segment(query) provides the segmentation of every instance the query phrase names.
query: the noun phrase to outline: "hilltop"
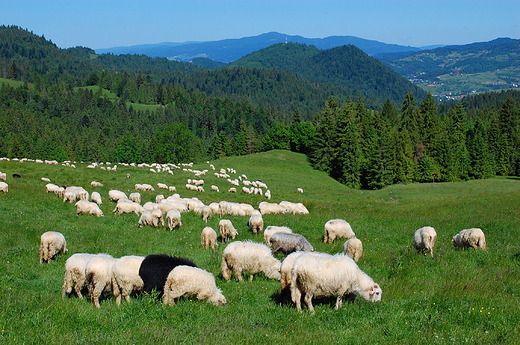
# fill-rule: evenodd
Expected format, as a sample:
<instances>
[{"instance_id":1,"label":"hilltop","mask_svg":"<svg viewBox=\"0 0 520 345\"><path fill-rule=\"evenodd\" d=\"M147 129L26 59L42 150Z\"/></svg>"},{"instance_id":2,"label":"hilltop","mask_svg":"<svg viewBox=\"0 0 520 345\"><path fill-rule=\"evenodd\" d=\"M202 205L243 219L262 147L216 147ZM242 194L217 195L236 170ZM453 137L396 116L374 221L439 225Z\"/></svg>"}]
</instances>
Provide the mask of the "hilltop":
<instances>
[{"instance_id":1,"label":"hilltop","mask_svg":"<svg viewBox=\"0 0 520 345\"><path fill-rule=\"evenodd\" d=\"M481 42L465 45L440 47L435 49L409 53L379 54L375 56L385 64L431 93L439 96L448 94L452 96L510 88L517 88L520 83L520 41L508 38L501 38L488 42Z\"/></svg>"}]
</instances>

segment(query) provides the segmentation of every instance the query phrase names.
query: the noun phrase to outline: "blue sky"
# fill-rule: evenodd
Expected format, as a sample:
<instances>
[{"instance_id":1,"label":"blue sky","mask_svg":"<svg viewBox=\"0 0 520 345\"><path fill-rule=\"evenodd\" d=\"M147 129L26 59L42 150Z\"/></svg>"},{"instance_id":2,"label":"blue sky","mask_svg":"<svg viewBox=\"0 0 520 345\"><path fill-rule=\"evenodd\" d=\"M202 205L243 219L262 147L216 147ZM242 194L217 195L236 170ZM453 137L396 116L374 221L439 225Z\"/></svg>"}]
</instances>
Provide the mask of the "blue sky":
<instances>
[{"instance_id":1,"label":"blue sky","mask_svg":"<svg viewBox=\"0 0 520 345\"><path fill-rule=\"evenodd\" d=\"M16 25L44 36L62 48L77 46L89 47L94 49L165 42L208 41L253 36L272 31L311 38L321 38L331 36L353 36L394 44L407 45L416 47L439 44L464 44L487 41L500 37L520 38L520 0L438 0L434 1L424 0L277 0L184 0L150 0L146 1L128 0L0 0L0 25Z\"/></svg>"}]
</instances>

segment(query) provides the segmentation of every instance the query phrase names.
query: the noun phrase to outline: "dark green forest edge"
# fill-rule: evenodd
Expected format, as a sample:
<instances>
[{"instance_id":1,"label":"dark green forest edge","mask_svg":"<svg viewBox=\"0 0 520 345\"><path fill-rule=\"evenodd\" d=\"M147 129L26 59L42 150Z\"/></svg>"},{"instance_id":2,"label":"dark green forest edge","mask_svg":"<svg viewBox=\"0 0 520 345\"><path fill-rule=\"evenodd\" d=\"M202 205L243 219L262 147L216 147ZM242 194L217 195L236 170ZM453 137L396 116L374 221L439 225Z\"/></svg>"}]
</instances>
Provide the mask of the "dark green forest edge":
<instances>
[{"instance_id":1,"label":"dark green forest edge","mask_svg":"<svg viewBox=\"0 0 520 345\"><path fill-rule=\"evenodd\" d=\"M323 51L299 44L275 45L224 67L212 69L165 59L134 55L96 55L92 49L81 47L59 49L51 41L15 26L1 26L0 31L0 148L0 157L88 161L180 163L192 161L197 162L233 155L242 155L274 149L284 149L306 154L312 165L352 188L378 189L395 183L458 181L493 177L497 175L520 176L519 156L520 132L520 91L511 90L473 95L455 103L436 104L435 100L374 59L350 45Z\"/></svg>"}]
</instances>

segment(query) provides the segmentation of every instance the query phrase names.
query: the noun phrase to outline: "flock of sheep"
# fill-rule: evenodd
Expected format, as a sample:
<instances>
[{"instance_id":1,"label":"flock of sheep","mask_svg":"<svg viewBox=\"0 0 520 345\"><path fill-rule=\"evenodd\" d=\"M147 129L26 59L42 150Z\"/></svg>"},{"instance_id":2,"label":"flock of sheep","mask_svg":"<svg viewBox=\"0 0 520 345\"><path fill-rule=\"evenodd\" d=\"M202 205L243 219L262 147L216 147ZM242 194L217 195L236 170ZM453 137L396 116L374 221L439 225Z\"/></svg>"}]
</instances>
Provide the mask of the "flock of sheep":
<instances>
[{"instance_id":1,"label":"flock of sheep","mask_svg":"<svg viewBox=\"0 0 520 345\"><path fill-rule=\"evenodd\" d=\"M222 252L221 275L228 282L233 274L236 280L243 281L242 272L249 272L251 281L259 271L267 278L280 280L282 293L290 293L292 301L300 312L302 297L310 312L314 312L312 298L336 296L336 309L341 307L343 299L360 296L367 301L376 302L381 301L382 289L378 284L358 267L357 263L362 256L363 248L362 243L356 236L348 222L342 219L330 219L324 226L324 243L331 243L338 239L346 239L342 252L334 255L314 251L312 244L302 235L294 233L289 227L270 225L264 228L263 215L277 213L309 214L304 204L285 201L278 203L260 202L257 210L251 205L222 201L205 205L198 198L182 198L176 193L167 197L158 194L154 203L150 202L141 205L141 195L136 191L155 191L151 185L135 184L136 192L129 195L119 190L109 190L108 199L116 204L113 214L134 213L139 215L138 226L167 227L171 232L182 226L181 213L191 211L201 216L204 222L214 215L220 216L218 230L222 244L232 240ZM62 290L63 298L74 291L80 299L84 288L95 307L100 308L99 300L103 292L112 292L118 306L123 296L128 301L132 293L158 291L164 303L172 305L176 299L185 296L192 296L216 305L221 305L228 302L217 285L213 274L199 267L190 259L153 254L145 257L131 255L115 258L108 254L75 253L67 259ZM75 203L76 214L86 214L103 217L101 196L97 191L90 194L82 187L58 186L51 183L49 179L41 178L47 182L46 191L55 194L65 202ZM49 231L42 234L40 242L40 263L49 262L57 255L68 252L66 239L60 232ZM263 232L265 244L248 241L235 241L238 232L229 219L222 219L225 215L249 216L249 230L256 235ZM455 247L469 247L486 249L485 235L480 228L464 229L452 238ZM437 235L433 227L422 227L415 232L413 246L420 252L427 252L432 256ZM210 227L204 227L200 237L202 248L214 250L217 245L217 232ZM228 192L234 193L239 179L231 180L227 171L222 169L216 177L227 178L233 186ZM240 181L253 184L252 188L267 189L265 183L258 181L250 183L245 175L241 175ZM203 186L203 180L190 180L186 187L193 185ZM158 188L176 192L176 187L158 184ZM280 252L287 255L282 262L273 255ZM91 187L101 187L101 183L92 180ZM206 173L196 171L195 176L200 177ZM211 191L218 192L218 188L211 187ZM162 167L153 167L155 172ZM297 193L304 193L300 187Z\"/></svg>"}]
</instances>

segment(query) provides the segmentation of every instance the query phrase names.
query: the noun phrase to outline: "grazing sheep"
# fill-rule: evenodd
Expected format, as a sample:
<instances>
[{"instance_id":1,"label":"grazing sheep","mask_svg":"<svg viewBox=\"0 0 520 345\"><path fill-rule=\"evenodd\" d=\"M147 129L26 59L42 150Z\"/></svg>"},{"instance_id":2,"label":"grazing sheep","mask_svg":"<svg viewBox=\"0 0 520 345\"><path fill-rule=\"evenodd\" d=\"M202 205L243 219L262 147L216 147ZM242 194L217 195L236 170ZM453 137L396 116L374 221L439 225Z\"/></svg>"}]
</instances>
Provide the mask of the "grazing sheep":
<instances>
[{"instance_id":1,"label":"grazing sheep","mask_svg":"<svg viewBox=\"0 0 520 345\"><path fill-rule=\"evenodd\" d=\"M270 238L274 233L279 232L292 233L292 230L289 228L285 226L269 226L265 229L264 234L264 240L266 244L266 245L270 246L271 244Z\"/></svg>"},{"instance_id":2,"label":"grazing sheep","mask_svg":"<svg viewBox=\"0 0 520 345\"><path fill-rule=\"evenodd\" d=\"M144 286L143 290L149 293L153 290L157 290L162 294L167 277L171 270L178 266L183 265L187 266L198 267L195 263L188 259L179 257L174 257L163 254L153 254L145 257L139 269L139 275L144 282Z\"/></svg>"},{"instance_id":3,"label":"grazing sheep","mask_svg":"<svg viewBox=\"0 0 520 345\"><path fill-rule=\"evenodd\" d=\"M270 238L270 241L272 248L273 253L276 253L280 251L285 254L289 254L296 251L314 251L313 247L304 236L298 234L282 232L279 231L274 233Z\"/></svg>"},{"instance_id":4,"label":"grazing sheep","mask_svg":"<svg viewBox=\"0 0 520 345\"><path fill-rule=\"evenodd\" d=\"M303 254L308 253L304 251L295 251L287 256L282 262L280 270L281 276L280 282L281 284L281 290L282 294L287 293L290 286L291 280L291 273L294 262L297 258Z\"/></svg>"},{"instance_id":5,"label":"grazing sheep","mask_svg":"<svg viewBox=\"0 0 520 345\"><path fill-rule=\"evenodd\" d=\"M303 193L303 189L301 188L297 188L297 193Z\"/></svg>"},{"instance_id":6,"label":"grazing sheep","mask_svg":"<svg viewBox=\"0 0 520 345\"><path fill-rule=\"evenodd\" d=\"M44 262L48 263L51 260L58 254L66 253L68 250L66 247L66 240L63 234L59 232L51 231L47 231L41 235L40 240L40 245L39 256L40 264Z\"/></svg>"},{"instance_id":7,"label":"grazing sheep","mask_svg":"<svg viewBox=\"0 0 520 345\"><path fill-rule=\"evenodd\" d=\"M93 215L97 216L98 217L103 217L104 215L98 204L94 202L90 202L85 200L80 200L75 204L76 210L76 215L82 214Z\"/></svg>"},{"instance_id":8,"label":"grazing sheep","mask_svg":"<svg viewBox=\"0 0 520 345\"><path fill-rule=\"evenodd\" d=\"M254 234L257 234L263 231L264 223L262 216L258 213L254 213L256 214L251 215L248 222L249 227Z\"/></svg>"},{"instance_id":9,"label":"grazing sheep","mask_svg":"<svg viewBox=\"0 0 520 345\"><path fill-rule=\"evenodd\" d=\"M205 227L202 231L201 236L201 244L204 249L207 249L211 247L212 250L214 250L216 245L218 245L216 242L217 238L217 234L213 228L209 227Z\"/></svg>"},{"instance_id":10,"label":"grazing sheep","mask_svg":"<svg viewBox=\"0 0 520 345\"><path fill-rule=\"evenodd\" d=\"M120 215L123 213L135 213L137 216L145 211L144 207L135 202L129 201L120 201L123 199L120 199L112 212L117 214Z\"/></svg>"},{"instance_id":11,"label":"grazing sheep","mask_svg":"<svg viewBox=\"0 0 520 345\"><path fill-rule=\"evenodd\" d=\"M99 205L103 204L102 203L102 199L101 196L99 192L93 192L91 195L91 197L92 201Z\"/></svg>"},{"instance_id":12,"label":"grazing sheep","mask_svg":"<svg viewBox=\"0 0 520 345\"><path fill-rule=\"evenodd\" d=\"M91 187L103 187L104 185L102 183L95 181L93 181L90 183Z\"/></svg>"},{"instance_id":13,"label":"grazing sheep","mask_svg":"<svg viewBox=\"0 0 520 345\"><path fill-rule=\"evenodd\" d=\"M0 172L0 180L1 180L5 182L7 177L7 174L5 173Z\"/></svg>"},{"instance_id":14,"label":"grazing sheep","mask_svg":"<svg viewBox=\"0 0 520 345\"><path fill-rule=\"evenodd\" d=\"M117 190L110 190L108 194L109 196L110 201L116 202L120 199L123 198L127 198L127 196L124 192Z\"/></svg>"},{"instance_id":15,"label":"grazing sheep","mask_svg":"<svg viewBox=\"0 0 520 345\"><path fill-rule=\"evenodd\" d=\"M96 308L100 308L99 300L103 292L110 292L112 289L112 268L116 260L110 254L98 254L86 263L85 275L88 286L89 296Z\"/></svg>"},{"instance_id":16,"label":"grazing sheep","mask_svg":"<svg viewBox=\"0 0 520 345\"><path fill-rule=\"evenodd\" d=\"M194 212L200 215L201 215L203 221L206 223L208 222L213 213L210 207L205 205L201 207L195 209Z\"/></svg>"},{"instance_id":17,"label":"grazing sheep","mask_svg":"<svg viewBox=\"0 0 520 345\"><path fill-rule=\"evenodd\" d=\"M130 296L133 292L137 292L142 290L144 286L144 282L139 275L139 269L145 257L143 256L136 256L130 255L116 259L112 268L112 289L114 297L116 297L116 304L121 305L121 297L124 297L127 302L130 302Z\"/></svg>"},{"instance_id":18,"label":"grazing sheep","mask_svg":"<svg viewBox=\"0 0 520 345\"><path fill-rule=\"evenodd\" d=\"M178 229L182 224L181 219L181 215L179 211L175 209L171 209L173 210L168 211L166 215L166 218L168 226L169 231L171 231L175 229Z\"/></svg>"},{"instance_id":19,"label":"grazing sheep","mask_svg":"<svg viewBox=\"0 0 520 345\"><path fill-rule=\"evenodd\" d=\"M56 185L52 183L47 183L45 187L46 187L46 193L55 193L57 189L58 191L59 186Z\"/></svg>"},{"instance_id":20,"label":"grazing sheep","mask_svg":"<svg viewBox=\"0 0 520 345\"><path fill-rule=\"evenodd\" d=\"M301 311L301 300L302 294L305 294L304 300L308 307L310 312L314 314L314 309L312 303L312 298L319 297L337 296L335 309L341 308L342 302L342 298L347 294L352 294L359 295L364 299L371 302L377 302L381 300L382 291L379 285L374 282L368 275L361 271L355 262L349 256L342 254L331 255L324 253L306 253L295 260L292 268L291 279L291 298L296 304L297 311Z\"/></svg>"},{"instance_id":21,"label":"grazing sheep","mask_svg":"<svg viewBox=\"0 0 520 345\"><path fill-rule=\"evenodd\" d=\"M8 193L8 184L4 182L0 182L0 191L4 193Z\"/></svg>"},{"instance_id":22,"label":"grazing sheep","mask_svg":"<svg viewBox=\"0 0 520 345\"><path fill-rule=\"evenodd\" d=\"M66 260L65 267L64 283L62 289L62 298L71 293L73 288L79 299L83 298L82 293L82 289L86 287L86 278L85 271L87 263L94 257L96 256L96 254L80 253L75 253Z\"/></svg>"},{"instance_id":23,"label":"grazing sheep","mask_svg":"<svg viewBox=\"0 0 520 345\"><path fill-rule=\"evenodd\" d=\"M352 258L355 262L358 262L361 257L363 252L363 250L362 241L355 237L350 239L349 239L344 243L343 248L343 254L347 255Z\"/></svg>"},{"instance_id":24,"label":"grazing sheep","mask_svg":"<svg viewBox=\"0 0 520 345\"><path fill-rule=\"evenodd\" d=\"M226 243L229 235L233 240L238 234L238 232L233 225L231 221L232 220L225 219L221 219L219 222L219 232L221 236L221 241Z\"/></svg>"},{"instance_id":25,"label":"grazing sheep","mask_svg":"<svg viewBox=\"0 0 520 345\"><path fill-rule=\"evenodd\" d=\"M340 219L334 219L329 221L325 224L324 231L324 243L332 243L335 239L340 238L344 238L348 239L356 236L354 232L353 232L351 227L349 223L344 220Z\"/></svg>"},{"instance_id":26,"label":"grazing sheep","mask_svg":"<svg viewBox=\"0 0 520 345\"><path fill-rule=\"evenodd\" d=\"M215 185L212 185L211 187L211 191L219 192L219 187Z\"/></svg>"},{"instance_id":27,"label":"grazing sheep","mask_svg":"<svg viewBox=\"0 0 520 345\"><path fill-rule=\"evenodd\" d=\"M250 271L250 281L252 281L256 273L263 272L266 278L275 279L280 280L280 272L281 262L272 256L271 251L266 245L249 241L235 241L227 245L223 252L221 268L223 278L229 282L233 271L236 279L241 282L243 281L242 274L243 271Z\"/></svg>"},{"instance_id":28,"label":"grazing sheep","mask_svg":"<svg viewBox=\"0 0 520 345\"><path fill-rule=\"evenodd\" d=\"M236 193L237 191L235 187L230 187L232 188L229 188L228 192L231 193Z\"/></svg>"},{"instance_id":29,"label":"grazing sheep","mask_svg":"<svg viewBox=\"0 0 520 345\"><path fill-rule=\"evenodd\" d=\"M286 201L282 201L278 204L282 207L285 208L285 209L287 213L296 214L309 214L309 212L305 206L301 203L294 203Z\"/></svg>"},{"instance_id":30,"label":"grazing sheep","mask_svg":"<svg viewBox=\"0 0 520 345\"><path fill-rule=\"evenodd\" d=\"M129 200L130 200L139 204L141 204L141 194L138 192L134 192L129 195Z\"/></svg>"},{"instance_id":31,"label":"grazing sheep","mask_svg":"<svg viewBox=\"0 0 520 345\"><path fill-rule=\"evenodd\" d=\"M199 300L205 300L210 303L216 305L222 305L226 303L226 299L219 288L216 287L215 277L211 273L196 267L185 266L181 265L174 268L168 275L165 284L164 289L163 304L174 305L174 300L183 296L194 296Z\"/></svg>"},{"instance_id":32,"label":"grazing sheep","mask_svg":"<svg viewBox=\"0 0 520 345\"><path fill-rule=\"evenodd\" d=\"M431 257L434 257L433 252L433 248L436 242L437 234L434 228L429 226L425 226L415 231L413 245L415 249L419 252L423 252L425 251L430 254Z\"/></svg>"},{"instance_id":33,"label":"grazing sheep","mask_svg":"<svg viewBox=\"0 0 520 345\"><path fill-rule=\"evenodd\" d=\"M271 214L283 214L287 213L287 209L279 204L266 202L260 202L259 205L259 209L262 215Z\"/></svg>"},{"instance_id":34,"label":"grazing sheep","mask_svg":"<svg viewBox=\"0 0 520 345\"><path fill-rule=\"evenodd\" d=\"M138 222L138 226L141 227L148 225L157 228L159 227L159 222L164 228L164 221L162 217L162 211L159 209L153 209L151 210L144 210L142 213Z\"/></svg>"},{"instance_id":35,"label":"grazing sheep","mask_svg":"<svg viewBox=\"0 0 520 345\"><path fill-rule=\"evenodd\" d=\"M476 249L479 248L486 250L487 246L486 245L486 241L485 236L483 232L480 228L472 228L468 229L465 229L461 231L451 239L454 245L454 246L460 248L465 248L472 247Z\"/></svg>"}]
</instances>

